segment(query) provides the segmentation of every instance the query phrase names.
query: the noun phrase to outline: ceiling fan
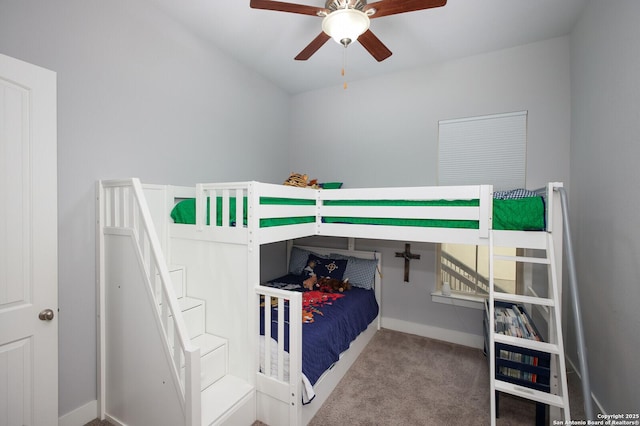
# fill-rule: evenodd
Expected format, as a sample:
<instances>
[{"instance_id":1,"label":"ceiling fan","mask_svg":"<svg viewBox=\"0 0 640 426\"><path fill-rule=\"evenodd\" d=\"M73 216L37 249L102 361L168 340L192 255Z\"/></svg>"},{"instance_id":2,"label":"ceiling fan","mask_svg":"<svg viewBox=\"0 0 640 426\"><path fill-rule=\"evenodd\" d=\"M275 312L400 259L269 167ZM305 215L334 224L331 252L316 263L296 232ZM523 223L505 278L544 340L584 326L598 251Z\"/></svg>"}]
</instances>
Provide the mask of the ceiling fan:
<instances>
[{"instance_id":1,"label":"ceiling fan","mask_svg":"<svg viewBox=\"0 0 640 426\"><path fill-rule=\"evenodd\" d=\"M357 39L364 48L378 61L383 61L393 54L373 33L369 28L370 19L397 14L444 6L448 0L382 0L369 4L364 0L326 0L325 7L318 7L272 0L250 0L250 8L270 10L323 17L321 33L294 58L298 60L307 60L331 38L346 47Z\"/></svg>"}]
</instances>

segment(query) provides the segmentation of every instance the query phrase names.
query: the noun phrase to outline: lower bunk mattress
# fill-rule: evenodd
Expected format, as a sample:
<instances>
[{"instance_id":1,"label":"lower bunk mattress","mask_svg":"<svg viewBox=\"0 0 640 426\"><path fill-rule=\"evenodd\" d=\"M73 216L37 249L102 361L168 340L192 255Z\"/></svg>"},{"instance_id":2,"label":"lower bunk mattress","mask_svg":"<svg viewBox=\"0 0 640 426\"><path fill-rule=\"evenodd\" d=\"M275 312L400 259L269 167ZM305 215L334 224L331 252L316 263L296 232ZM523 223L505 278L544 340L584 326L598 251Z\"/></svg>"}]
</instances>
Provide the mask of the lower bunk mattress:
<instances>
[{"instance_id":1,"label":"lower bunk mattress","mask_svg":"<svg viewBox=\"0 0 640 426\"><path fill-rule=\"evenodd\" d=\"M352 341L358 337L378 315L379 307L373 290L354 287L347 291L330 293L313 290L303 290L302 281L307 277L302 275L289 274L264 285L280 289L303 292L302 318L297 320L303 321L302 334L302 371L308 382L306 387L313 386L327 369L339 360L341 354L348 349ZM271 306L271 336L275 341L279 340L277 322L277 306ZM265 305L264 300L261 305L260 326L260 334L265 335L264 313ZM289 352L289 328L285 326L284 347L285 351ZM285 325L289 323L289 305L285 302ZM312 393L302 401L308 403L313 397ZM307 389L307 393L313 390Z\"/></svg>"}]
</instances>

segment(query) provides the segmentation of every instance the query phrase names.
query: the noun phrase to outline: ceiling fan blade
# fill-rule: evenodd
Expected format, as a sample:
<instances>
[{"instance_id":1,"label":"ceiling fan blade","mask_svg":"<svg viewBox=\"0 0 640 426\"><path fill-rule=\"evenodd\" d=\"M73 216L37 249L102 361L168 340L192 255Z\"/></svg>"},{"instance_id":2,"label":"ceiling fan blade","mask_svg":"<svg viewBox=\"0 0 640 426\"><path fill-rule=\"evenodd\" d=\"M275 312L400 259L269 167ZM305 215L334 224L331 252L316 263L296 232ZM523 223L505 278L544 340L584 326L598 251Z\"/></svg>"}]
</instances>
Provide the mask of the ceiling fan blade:
<instances>
[{"instance_id":1,"label":"ceiling fan blade","mask_svg":"<svg viewBox=\"0 0 640 426\"><path fill-rule=\"evenodd\" d=\"M309 59L312 55L330 39L330 36L323 32L321 32L317 37L298 54L295 58L295 60L305 60Z\"/></svg>"},{"instance_id":2,"label":"ceiling fan blade","mask_svg":"<svg viewBox=\"0 0 640 426\"><path fill-rule=\"evenodd\" d=\"M372 19L391 15L427 9L445 6L448 0L382 0L377 2L367 4L364 8L365 12L370 9L375 9L376 11L370 18Z\"/></svg>"},{"instance_id":3,"label":"ceiling fan blade","mask_svg":"<svg viewBox=\"0 0 640 426\"><path fill-rule=\"evenodd\" d=\"M369 30L358 37L358 40L363 47L379 62L383 61L392 55L392 52Z\"/></svg>"},{"instance_id":4,"label":"ceiling fan blade","mask_svg":"<svg viewBox=\"0 0 640 426\"><path fill-rule=\"evenodd\" d=\"M298 4L277 1L269 0L250 0L250 7L252 8L286 12L317 16L319 12L329 13L329 10L322 7L317 7Z\"/></svg>"}]
</instances>

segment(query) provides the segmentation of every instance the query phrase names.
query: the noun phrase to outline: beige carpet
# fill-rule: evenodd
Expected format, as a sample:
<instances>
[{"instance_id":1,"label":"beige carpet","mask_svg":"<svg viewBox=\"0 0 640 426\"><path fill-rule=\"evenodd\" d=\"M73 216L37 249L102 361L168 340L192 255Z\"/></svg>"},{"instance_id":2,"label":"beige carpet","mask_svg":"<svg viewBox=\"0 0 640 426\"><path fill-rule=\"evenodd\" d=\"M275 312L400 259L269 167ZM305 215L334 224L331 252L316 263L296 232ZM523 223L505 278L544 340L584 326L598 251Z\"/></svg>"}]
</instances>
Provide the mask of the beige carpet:
<instances>
[{"instance_id":1,"label":"beige carpet","mask_svg":"<svg viewBox=\"0 0 640 426\"><path fill-rule=\"evenodd\" d=\"M349 425L490 425L488 363L481 350L474 349L408 334L383 329L377 333L364 351L311 422L313 426ZM533 402L501 394L498 425L535 425L535 406ZM579 399L573 403L572 414L575 419L584 418L581 396L575 395Z\"/></svg>"},{"instance_id":2,"label":"beige carpet","mask_svg":"<svg viewBox=\"0 0 640 426\"><path fill-rule=\"evenodd\" d=\"M479 350L403 333L383 329L378 332L309 424L313 426L363 425L407 426L490 425L488 366L486 358ZM506 395L501 395L498 425L535 425L535 406L533 402ZM575 375L570 373L569 382L572 419L584 419L583 402ZM86 426L106 426L110 424L93 421ZM255 426L264 424L256 421Z\"/></svg>"}]
</instances>

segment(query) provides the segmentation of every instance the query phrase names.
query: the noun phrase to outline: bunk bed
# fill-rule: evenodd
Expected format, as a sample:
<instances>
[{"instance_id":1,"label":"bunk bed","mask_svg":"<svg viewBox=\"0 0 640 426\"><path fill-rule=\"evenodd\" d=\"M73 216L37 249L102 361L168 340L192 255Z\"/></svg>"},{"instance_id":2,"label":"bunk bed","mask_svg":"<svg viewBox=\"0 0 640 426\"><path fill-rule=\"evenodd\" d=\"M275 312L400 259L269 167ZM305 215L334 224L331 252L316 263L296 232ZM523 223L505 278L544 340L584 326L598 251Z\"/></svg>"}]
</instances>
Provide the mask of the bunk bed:
<instances>
[{"instance_id":1,"label":"bunk bed","mask_svg":"<svg viewBox=\"0 0 640 426\"><path fill-rule=\"evenodd\" d=\"M318 247L292 246L289 250L288 274L263 283L256 291L260 296L260 367L257 376L258 401L263 407L260 419L269 424L305 424L309 422L366 345L380 327L381 319L379 308L381 301L382 278L380 273L382 258L380 253L354 250L333 249ZM304 289L302 283L306 276L300 269L308 257L318 256L332 262L335 257L349 263L345 273L353 278L351 288L343 293ZM284 340L277 338L284 335Z\"/></svg>"},{"instance_id":2,"label":"bunk bed","mask_svg":"<svg viewBox=\"0 0 640 426\"><path fill-rule=\"evenodd\" d=\"M551 183L536 197L496 197L491 185L432 187L372 188L329 190L303 188L254 182L199 184L194 187L149 186L147 192L156 202L154 220L168 262L186 266L190 279L206 284L191 286L190 293L207 301L207 330L235 341L229 348L229 371L255 385L256 393L257 419L270 424L307 424L379 327L380 314L356 339L331 368L319 378L312 391L317 397L309 404L303 404L302 321L287 321L288 318L302 318L302 293L262 285L260 257L262 245L318 235L336 237L515 247L546 251L551 240L557 253L562 253L562 221L553 190L563 184ZM314 248L316 254L361 257L380 260L375 254ZM376 299L380 304L380 282L377 276L375 285ZM556 270L561 272L562 258L555 256ZM275 332L259 324L275 323ZM287 333L289 339L271 339ZM279 309L264 309L270 305Z\"/></svg>"}]
</instances>

